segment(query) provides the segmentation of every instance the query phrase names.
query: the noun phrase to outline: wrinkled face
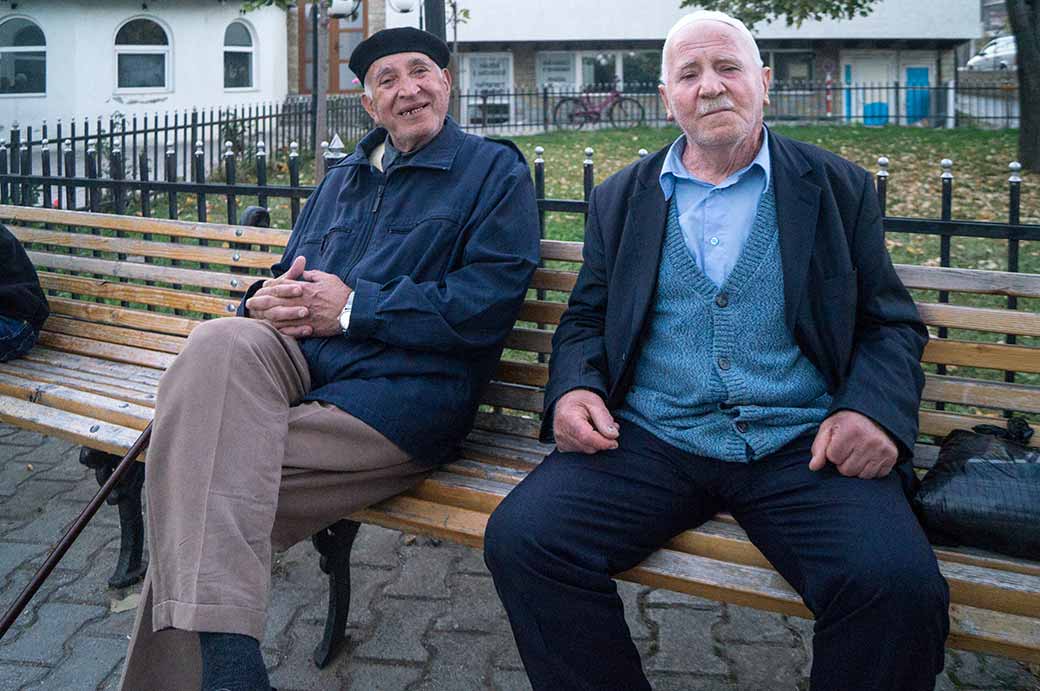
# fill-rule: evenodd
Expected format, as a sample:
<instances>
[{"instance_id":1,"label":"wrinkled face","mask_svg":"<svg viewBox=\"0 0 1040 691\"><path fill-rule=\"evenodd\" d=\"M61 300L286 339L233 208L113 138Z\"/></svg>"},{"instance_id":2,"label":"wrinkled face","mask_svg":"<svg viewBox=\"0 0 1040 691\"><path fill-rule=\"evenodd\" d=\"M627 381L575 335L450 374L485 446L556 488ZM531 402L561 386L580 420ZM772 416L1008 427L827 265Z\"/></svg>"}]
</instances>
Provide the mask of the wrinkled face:
<instances>
[{"instance_id":1,"label":"wrinkled face","mask_svg":"<svg viewBox=\"0 0 1040 691\"><path fill-rule=\"evenodd\" d=\"M448 110L451 79L449 71L437 67L431 58L421 53L409 52L389 55L377 60L368 70L365 81L366 95L362 96L362 105L377 124L386 128L395 147L405 153L418 149L433 139L441 130Z\"/></svg>"},{"instance_id":2,"label":"wrinkled face","mask_svg":"<svg viewBox=\"0 0 1040 691\"><path fill-rule=\"evenodd\" d=\"M759 133L762 122L764 105L768 102L768 89L771 77L769 68L758 66L749 43L732 27L716 21L698 21L676 36L664 56L666 83L658 88L669 115L675 119L689 139L700 146L733 146Z\"/></svg>"}]
</instances>

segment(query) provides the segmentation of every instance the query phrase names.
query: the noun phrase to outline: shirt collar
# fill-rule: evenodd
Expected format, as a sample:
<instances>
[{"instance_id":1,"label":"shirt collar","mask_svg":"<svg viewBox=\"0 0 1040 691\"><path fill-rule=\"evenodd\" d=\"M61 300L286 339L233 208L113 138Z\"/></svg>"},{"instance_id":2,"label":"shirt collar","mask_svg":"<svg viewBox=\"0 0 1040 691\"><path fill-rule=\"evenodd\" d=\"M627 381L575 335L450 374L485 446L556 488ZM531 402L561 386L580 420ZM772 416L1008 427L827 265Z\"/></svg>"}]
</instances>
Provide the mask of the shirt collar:
<instances>
[{"instance_id":1,"label":"shirt collar","mask_svg":"<svg viewBox=\"0 0 1040 691\"><path fill-rule=\"evenodd\" d=\"M723 188L733 185L745 175L748 171L757 166L764 173L765 179L764 189L769 187L771 175L771 159L769 151L769 140L768 129L763 125L763 136L759 150L754 159L745 167L735 172L718 185L712 185L693 176L685 167L682 162L682 157L685 150L686 140L685 135L680 135L670 147L665 159L659 179L662 190L666 200L670 200L675 188L677 180L686 180L702 186Z\"/></svg>"},{"instance_id":2,"label":"shirt collar","mask_svg":"<svg viewBox=\"0 0 1040 691\"><path fill-rule=\"evenodd\" d=\"M441 131L425 146L412 154L408 154L405 160L396 162L397 167L423 167L446 170L452 167L455 157L466 135L452 118L448 116ZM378 144L385 142L389 145L387 131L380 127L369 132L358 144L354 152L337 165L369 165L368 156Z\"/></svg>"}]
</instances>

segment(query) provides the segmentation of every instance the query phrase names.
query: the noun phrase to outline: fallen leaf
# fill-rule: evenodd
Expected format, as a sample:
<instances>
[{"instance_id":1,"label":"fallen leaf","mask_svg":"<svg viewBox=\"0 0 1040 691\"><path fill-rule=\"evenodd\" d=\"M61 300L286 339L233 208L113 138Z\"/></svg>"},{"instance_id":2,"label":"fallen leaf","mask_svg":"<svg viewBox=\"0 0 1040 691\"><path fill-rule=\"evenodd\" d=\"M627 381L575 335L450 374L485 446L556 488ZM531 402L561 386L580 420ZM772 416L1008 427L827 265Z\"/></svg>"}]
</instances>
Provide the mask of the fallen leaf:
<instances>
[{"instance_id":1,"label":"fallen leaf","mask_svg":"<svg viewBox=\"0 0 1040 691\"><path fill-rule=\"evenodd\" d=\"M136 609L140 599L140 593L133 593L122 599L114 599L110 601L110 613L118 613L131 610Z\"/></svg>"}]
</instances>

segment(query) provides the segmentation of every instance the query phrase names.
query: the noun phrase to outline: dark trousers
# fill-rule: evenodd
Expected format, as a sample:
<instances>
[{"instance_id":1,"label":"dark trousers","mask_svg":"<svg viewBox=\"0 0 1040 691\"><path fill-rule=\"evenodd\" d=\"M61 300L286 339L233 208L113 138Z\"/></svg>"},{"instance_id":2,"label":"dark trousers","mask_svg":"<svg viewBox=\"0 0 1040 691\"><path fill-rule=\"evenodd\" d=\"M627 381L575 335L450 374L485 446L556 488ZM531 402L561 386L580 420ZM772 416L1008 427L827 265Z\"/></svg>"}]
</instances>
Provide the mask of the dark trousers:
<instances>
[{"instance_id":1,"label":"dark trousers","mask_svg":"<svg viewBox=\"0 0 1040 691\"><path fill-rule=\"evenodd\" d=\"M942 670L948 625L948 590L931 548L911 510L905 492L912 481L910 463L901 463L886 479L864 480L844 477L831 465L818 473L808 470L810 437L797 440L775 454L749 464L728 463L683 452L635 425L621 423L620 448L590 456L555 451L510 493L490 518L485 535L485 558L508 615L526 671L535 689L649 689L611 576L635 566L672 537L707 520L722 509L730 511L754 543L801 596L816 618L811 683L814 691L842 690L909 691L934 688L935 676Z\"/></svg>"}]
</instances>

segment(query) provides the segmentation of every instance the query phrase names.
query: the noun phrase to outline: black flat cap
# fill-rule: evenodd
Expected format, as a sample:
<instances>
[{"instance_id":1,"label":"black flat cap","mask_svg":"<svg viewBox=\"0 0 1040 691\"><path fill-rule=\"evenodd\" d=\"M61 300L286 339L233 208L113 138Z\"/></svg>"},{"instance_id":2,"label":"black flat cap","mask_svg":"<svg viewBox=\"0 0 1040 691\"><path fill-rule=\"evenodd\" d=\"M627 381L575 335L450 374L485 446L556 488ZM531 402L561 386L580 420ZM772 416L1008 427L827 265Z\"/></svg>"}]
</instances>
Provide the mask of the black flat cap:
<instances>
[{"instance_id":1,"label":"black flat cap","mask_svg":"<svg viewBox=\"0 0 1040 691\"><path fill-rule=\"evenodd\" d=\"M439 67L444 68L449 64L450 54L447 44L431 33L412 27L402 27L380 30L360 43L351 54L348 65L363 85L366 73L373 63L385 56L407 52L416 52L424 54L431 58Z\"/></svg>"}]
</instances>

